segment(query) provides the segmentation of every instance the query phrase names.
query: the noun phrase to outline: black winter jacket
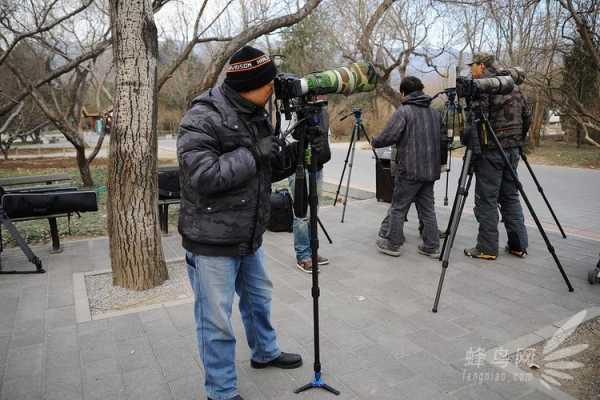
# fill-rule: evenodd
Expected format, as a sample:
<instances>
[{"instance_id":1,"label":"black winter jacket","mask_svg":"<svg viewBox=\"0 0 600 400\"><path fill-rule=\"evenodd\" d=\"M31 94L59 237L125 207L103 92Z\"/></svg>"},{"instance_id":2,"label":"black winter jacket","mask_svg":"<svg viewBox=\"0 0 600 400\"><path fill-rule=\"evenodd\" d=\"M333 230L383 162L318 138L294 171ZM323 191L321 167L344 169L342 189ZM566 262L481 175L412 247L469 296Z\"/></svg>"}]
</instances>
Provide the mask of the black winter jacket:
<instances>
[{"instance_id":1,"label":"black winter jacket","mask_svg":"<svg viewBox=\"0 0 600 400\"><path fill-rule=\"evenodd\" d=\"M431 182L439 179L441 170L440 143L441 143L442 125L441 114L430 106L432 99L422 92L418 91L412 93L405 98L400 106L394 113L381 133L371 141L374 148L392 146L392 174L410 180Z\"/></svg>"},{"instance_id":2,"label":"black winter jacket","mask_svg":"<svg viewBox=\"0 0 600 400\"><path fill-rule=\"evenodd\" d=\"M271 184L292 174L295 170L296 144L290 144L282 148L273 148L273 132L267 112L244 99L224 83L221 87L211 89L194 99L191 107L184 116L180 124L177 142L177 155L180 168L181 192L181 206L179 220L179 229L185 249L195 254L211 256L239 256L252 254L262 245L262 237L269 219Z\"/></svg>"}]
</instances>

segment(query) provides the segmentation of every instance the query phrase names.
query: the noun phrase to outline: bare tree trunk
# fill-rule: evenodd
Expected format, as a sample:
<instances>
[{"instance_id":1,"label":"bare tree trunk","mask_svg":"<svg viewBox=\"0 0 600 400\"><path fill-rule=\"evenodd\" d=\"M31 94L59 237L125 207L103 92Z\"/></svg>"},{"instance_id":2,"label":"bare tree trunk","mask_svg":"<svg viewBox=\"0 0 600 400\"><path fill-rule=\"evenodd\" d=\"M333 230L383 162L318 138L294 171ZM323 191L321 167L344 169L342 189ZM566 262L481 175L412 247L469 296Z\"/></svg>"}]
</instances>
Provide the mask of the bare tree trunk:
<instances>
[{"instance_id":1,"label":"bare tree trunk","mask_svg":"<svg viewBox=\"0 0 600 400\"><path fill-rule=\"evenodd\" d=\"M84 186L88 187L92 187L94 184L90 168L90 163L85 155L85 147L75 147L76 151L76 156L77 164L82 182Z\"/></svg>"},{"instance_id":2,"label":"bare tree trunk","mask_svg":"<svg viewBox=\"0 0 600 400\"><path fill-rule=\"evenodd\" d=\"M545 103L540 95L536 95L531 126L530 131L529 143L532 147L536 147L540 146L541 140L541 133L544 120L544 115Z\"/></svg>"},{"instance_id":3,"label":"bare tree trunk","mask_svg":"<svg viewBox=\"0 0 600 400\"><path fill-rule=\"evenodd\" d=\"M125 0L110 0L114 64L116 68L116 84L114 102L114 116L111 134L108 179L108 202L107 206L110 252L113 275L113 284L131 289L142 290L154 287L169 279L164 258L158 221L157 140L157 58L158 54L157 33L153 18L152 2L148 0L135 1Z\"/></svg>"}]
</instances>

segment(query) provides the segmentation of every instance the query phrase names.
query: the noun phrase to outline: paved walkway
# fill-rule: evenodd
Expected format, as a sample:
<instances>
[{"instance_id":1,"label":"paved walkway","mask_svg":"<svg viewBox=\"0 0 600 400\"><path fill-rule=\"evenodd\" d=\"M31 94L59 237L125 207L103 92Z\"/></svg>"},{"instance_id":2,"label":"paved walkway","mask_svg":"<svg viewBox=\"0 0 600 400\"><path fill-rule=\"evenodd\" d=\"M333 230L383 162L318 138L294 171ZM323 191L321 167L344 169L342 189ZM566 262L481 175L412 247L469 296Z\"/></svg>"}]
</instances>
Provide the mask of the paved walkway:
<instances>
[{"instance_id":1,"label":"paved walkway","mask_svg":"<svg viewBox=\"0 0 600 400\"><path fill-rule=\"evenodd\" d=\"M534 165L532 167L560 221L567 234L571 234L586 238L600 241L600 208L597 203L600 198L600 170ZM364 149L361 142L356 147L356 153L350 186L375 192L375 163L371 150ZM526 193L530 199L538 216L546 228L551 231L559 232L525 165L521 162L518 171ZM328 182L338 184L348 147L348 143L337 143L332 145L332 160L324 169L324 179ZM449 208L454 198L462 161L458 158L453 158L449 184ZM443 204L446 174L442 174L442 179L437 182L435 187L436 203L439 207ZM474 191L474 180L465 209L465 214L472 214ZM527 224L534 227L534 222L526 211Z\"/></svg>"},{"instance_id":2,"label":"paved walkway","mask_svg":"<svg viewBox=\"0 0 600 400\"><path fill-rule=\"evenodd\" d=\"M551 398L524 383L473 382L469 374L490 371L485 364L465 366L473 349L490 349L570 316L587 307L600 304L600 287L589 286L585 276L597 260L600 243L572 237L566 240L550 235L577 291L569 293L536 232L531 231L530 257L522 261L505 255L492 263L465 259L459 251L472 243L476 231L472 217L466 216L460 228L438 315L430 312L441 264L416 254L415 215L408 216L406 254L396 259L375 252L373 241L387 205L371 200L349 202L346 223L339 224L341 208L324 207L320 216L335 240L333 245L322 243L322 252L332 260L322 271L322 357L325 380L343 392L339 399L349 400L366 399L400 400L431 399L508 399L537 400ZM62 254L49 255L45 247L36 249L48 270L46 275L0 276L0 333L1 399L91 400L127 399L164 400L203 399L202 370L196 350L191 303L108 319L79 323L75 319L72 273L108 268L107 239L65 243ZM238 312L233 323L238 334L238 365L240 390L247 400L332 399L331 395L316 390L297 396L291 391L310 379L312 368L312 305L310 295L310 276L295 269L291 235L267 233L264 239L268 265L274 284L274 319L282 349L303 353L306 363L300 370L251 370ZM6 268L26 265L23 255L11 248L1 255ZM182 256L177 235L164 238L165 254L169 259ZM440 221L444 224L448 212L440 209Z\"/></svg>"}]
</instances>

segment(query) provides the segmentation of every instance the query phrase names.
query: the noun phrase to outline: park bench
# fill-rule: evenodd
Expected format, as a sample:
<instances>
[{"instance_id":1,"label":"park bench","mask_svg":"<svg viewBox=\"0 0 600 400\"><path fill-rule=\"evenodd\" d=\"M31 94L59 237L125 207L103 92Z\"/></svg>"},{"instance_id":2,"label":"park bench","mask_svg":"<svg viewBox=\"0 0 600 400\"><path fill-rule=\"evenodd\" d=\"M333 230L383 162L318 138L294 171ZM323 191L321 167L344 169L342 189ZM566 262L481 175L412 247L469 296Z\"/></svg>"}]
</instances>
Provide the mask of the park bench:
<instances>
[{"instance_id":1,"label":"park bench","mask_svg":"<svg viewBox=\"0 0 600 400\"><path fill-rule=\"evenodd\" d=\"M69 219L73 213L92 211L97 211L97 200L95 191L79 191L73 184L71 177L66 174L56 174L53 175L14 177L0 179L0 218L1 226L7 229L18 245L28 258L36 267L36 271L2 271L0 263L0 273L44 272L40 261L31 250L14 225L15 222L47 219L49 223L52 245L51 252L56 253L61 251L57 222L57 218L64 217ZM0 253L3 249L2 232L0 227Z\"/></svg>"},{"instance_id":2,"label":"park bench","mask_svg":"<svg viewBox=\"0 0 600 400\"><path fill-rule=\"evenodd\" d=\"M159 211L159 221L161 232L164 234L168 234L168 209L170 205L180 203L179 166L160 166L158 169L158 175L159 197L158 203Z\"/></svg>"}]
</instances>

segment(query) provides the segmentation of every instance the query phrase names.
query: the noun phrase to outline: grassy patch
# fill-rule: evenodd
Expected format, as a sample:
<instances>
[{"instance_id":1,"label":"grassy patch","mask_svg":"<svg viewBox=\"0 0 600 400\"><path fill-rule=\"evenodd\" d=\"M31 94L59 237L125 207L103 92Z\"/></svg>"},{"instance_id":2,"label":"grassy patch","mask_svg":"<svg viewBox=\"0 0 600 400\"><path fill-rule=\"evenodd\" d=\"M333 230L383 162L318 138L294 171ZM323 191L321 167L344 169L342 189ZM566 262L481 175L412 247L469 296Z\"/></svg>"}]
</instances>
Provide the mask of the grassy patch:
<instances>
[{"instance_id":1,"label":"grassy patch","mask_svg":"<svg viewBox=\"0 0 600 400\"><path fill-rule=\"evenodd\" d=\"M538 164L585 168L600 169L600 149L590 145L583 145L578 149L575 143L567 143L560 141L553 141L547 140L540 146L530 151L529 158L532 163Z\"/></svg>"},{"instance_id":2,"label":"grassy patch","mask_svg":"<svg viewBox=\"0 0 600 400\"><path fill-rule=\"evenodd\" d=\"M546 165L595 169L600 169L600 149L589 145L583 145L578 149L574 143L566 143L562 141L546 140L537 148L528 147L528 159L531 164ZM453 158L461 158L464 153L464 148L460 148L452 152Z\"/></svg>"}]
</instances>

